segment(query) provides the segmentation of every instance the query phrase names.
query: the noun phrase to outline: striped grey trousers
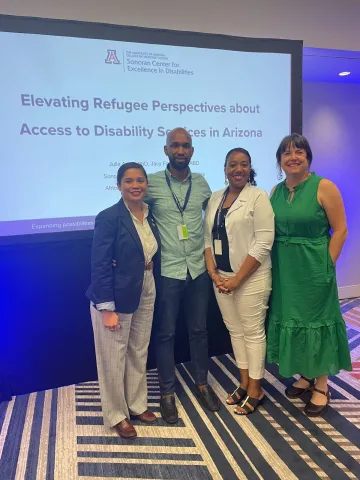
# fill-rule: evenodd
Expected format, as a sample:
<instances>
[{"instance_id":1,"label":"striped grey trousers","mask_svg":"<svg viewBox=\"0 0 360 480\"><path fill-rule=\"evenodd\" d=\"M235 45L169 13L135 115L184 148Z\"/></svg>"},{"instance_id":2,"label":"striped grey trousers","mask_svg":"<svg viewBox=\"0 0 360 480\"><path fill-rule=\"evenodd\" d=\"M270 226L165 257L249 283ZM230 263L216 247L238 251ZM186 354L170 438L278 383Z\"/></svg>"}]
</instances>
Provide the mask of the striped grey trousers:
<instances>
[{"instance_id":1,"label":"striped grey trousers","mask_svg":"<svg viewBox=\"0 0 360 480\"><path fill-rule=\"evenodd\" d=\"M132 314L126 314L118 313L120 329L112 332L104 326L101 312L97 311L91 303L90 310L93 327L99 383L104 423L107 427L112 427L131 415L139 415L147 409L147 398L146 365L153 318L155 295L155 284L152 270L145 270L144 275L143 288L138 309Z\"/></svg>"}]
</instances>

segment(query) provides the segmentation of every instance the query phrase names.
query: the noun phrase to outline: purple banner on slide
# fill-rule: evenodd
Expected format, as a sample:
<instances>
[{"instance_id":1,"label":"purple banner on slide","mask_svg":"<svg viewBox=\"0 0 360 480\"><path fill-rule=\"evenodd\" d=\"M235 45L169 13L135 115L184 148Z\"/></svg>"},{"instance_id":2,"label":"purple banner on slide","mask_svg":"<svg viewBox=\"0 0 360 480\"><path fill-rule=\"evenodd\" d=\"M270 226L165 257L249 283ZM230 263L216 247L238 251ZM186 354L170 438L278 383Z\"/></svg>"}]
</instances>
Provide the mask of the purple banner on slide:
<instances>
[{"instance_id":1,"label":"purple banner on slide","mask_svg":"<svg viewBox=\"0 0 360 480\"><path fill-rule=\"evenodd\" d=\"M84 230L92 230L94 227L95 216L86 216L82 217L69 217L45 219L28 220L8 221L0 222L0 236L9 236L33 234L49 233Z\"/></svg>"}]
</instances>

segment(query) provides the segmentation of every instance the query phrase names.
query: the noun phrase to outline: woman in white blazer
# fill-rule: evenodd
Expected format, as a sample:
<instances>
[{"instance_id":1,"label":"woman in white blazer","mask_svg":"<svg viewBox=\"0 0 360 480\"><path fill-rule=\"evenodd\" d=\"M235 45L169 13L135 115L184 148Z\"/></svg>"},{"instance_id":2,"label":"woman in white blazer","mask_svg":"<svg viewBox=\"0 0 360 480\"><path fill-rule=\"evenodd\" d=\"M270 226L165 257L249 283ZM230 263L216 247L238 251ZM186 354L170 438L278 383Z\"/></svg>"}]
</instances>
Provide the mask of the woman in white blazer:
<instances>
[{"instance_id":1,"label":"woman in white blazer","mask_svg":"<svg viewBox=\"0 0 360 480\"><path fill-rule=\"evenodd\" d=\"M226 400L229 405L237 405L234 412L241 415L252 413L265 397L260 384L264 374L265 355L266 351L265 320L268 300L271 289L271 262L270 253L274 238L274 214L267 193L263 190L256 188L255 173L251 166L251 157L247 150L240 148L234 148L227 153L225 161L225 178L228 187L213 194L208 203L205 220L205 255L207 270L213 282L216 297L225 324L229 331L237 365L240 370L240 384Z\"/></svg>"}]
</instances>

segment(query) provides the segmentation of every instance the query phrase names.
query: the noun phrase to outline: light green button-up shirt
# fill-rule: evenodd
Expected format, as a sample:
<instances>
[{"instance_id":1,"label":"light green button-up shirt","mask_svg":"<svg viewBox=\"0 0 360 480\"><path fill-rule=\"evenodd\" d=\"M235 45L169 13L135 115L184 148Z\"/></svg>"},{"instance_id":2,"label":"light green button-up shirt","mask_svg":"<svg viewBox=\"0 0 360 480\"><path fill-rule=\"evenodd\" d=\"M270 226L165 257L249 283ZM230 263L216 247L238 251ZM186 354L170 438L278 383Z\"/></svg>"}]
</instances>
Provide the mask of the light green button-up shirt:
<instances>
[{"instance_id":1,"label":"light green button-up shirt","mask_svg":"<svg viewBox=\"0 0 360 480\"><path fill-rule=\"evenodd\" d=\"M146 201L151 207L153 215L159 230L161 241L161 275L167 277L185 281L188 269L193 280L205 271L204 250L204 237L203 214L207 201L211 195L210 187L202 175L190 172L184 181L177 180L167 169L148 176L149 183ZM183 206L190 183L189 179L191 174L192 188L188 204L182 216L175 202L166 180L165 175L169 177L172 189L179 200L181 206ZM189 238L185 240L179 240L177 227L183 224L187 227Z\"/></svg>"}]
</instances>

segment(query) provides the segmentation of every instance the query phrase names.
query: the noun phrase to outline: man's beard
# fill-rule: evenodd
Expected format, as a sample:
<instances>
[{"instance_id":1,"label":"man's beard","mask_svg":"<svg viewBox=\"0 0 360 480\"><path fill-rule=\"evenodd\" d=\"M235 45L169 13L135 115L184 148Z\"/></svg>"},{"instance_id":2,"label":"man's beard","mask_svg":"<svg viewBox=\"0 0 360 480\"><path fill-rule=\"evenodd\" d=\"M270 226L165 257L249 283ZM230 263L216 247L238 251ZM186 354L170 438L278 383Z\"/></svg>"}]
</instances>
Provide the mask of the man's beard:
<instances>
[{"instance_id":1,"label":"man's beard","mask_svg":"<svg viewBox=\"0 0 360 480\"><path fill-rule=\"evenodd\" d=\"M177 162L175 157L170 157L169 155L168 159L169 157L170 166L175 169L179 171L181 171L187 169L189 165L190 161L190 159L189 158L185 159L184 157L184 162L179 164Z\"/></svg>"}]
</instances>

